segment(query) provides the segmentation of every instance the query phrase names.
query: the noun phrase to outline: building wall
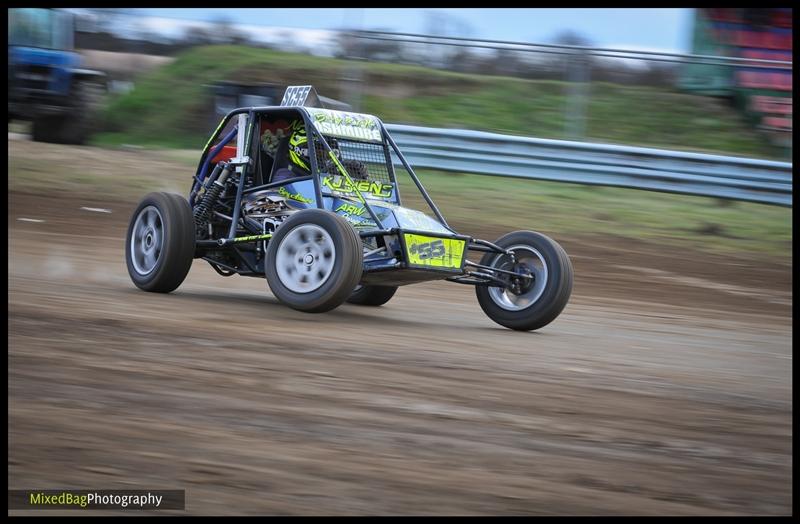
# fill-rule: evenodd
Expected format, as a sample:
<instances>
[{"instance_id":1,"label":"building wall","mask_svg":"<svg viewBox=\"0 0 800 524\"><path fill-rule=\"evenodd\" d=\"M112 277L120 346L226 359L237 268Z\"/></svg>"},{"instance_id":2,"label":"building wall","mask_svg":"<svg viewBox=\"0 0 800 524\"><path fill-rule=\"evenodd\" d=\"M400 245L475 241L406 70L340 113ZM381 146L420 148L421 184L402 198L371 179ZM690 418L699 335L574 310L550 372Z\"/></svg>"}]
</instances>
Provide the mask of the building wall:
<instances>
[{"instance_id":1,"label":"building wall","mask_svg":"<svg viewBox=\"0 0 800 524\"><path fill-rule=\"evenodd\" d=\"M724 67L693 65L686 68L680 84L684 89L710 94L731 96L748 120L756 127L767 134L778 145L790 147L792 134L792 95L793 81L791 68L777 69L755 65L751 67ZM692 54L709 54L758 59L792 61L792 8L764 8L760 9L730 8L704 8L696 10Z\"/></svg>"}]
</instances>

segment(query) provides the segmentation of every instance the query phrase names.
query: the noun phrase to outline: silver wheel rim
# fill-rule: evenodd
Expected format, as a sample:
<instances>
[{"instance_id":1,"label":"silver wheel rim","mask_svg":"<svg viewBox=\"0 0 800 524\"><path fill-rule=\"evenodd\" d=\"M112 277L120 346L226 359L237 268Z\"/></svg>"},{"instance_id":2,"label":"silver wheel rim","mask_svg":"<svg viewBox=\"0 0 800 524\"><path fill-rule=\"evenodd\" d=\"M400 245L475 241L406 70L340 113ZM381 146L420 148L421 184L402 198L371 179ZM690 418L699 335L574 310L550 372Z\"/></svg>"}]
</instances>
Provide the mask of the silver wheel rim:
<instances>
[{"instance_id":1,"label":"silver wheel rim","mask_svg":"<svg viewBox=\"0 0 800 524\"><path fill-rule=\"evenodd\" d=\"M507 289L496 287L488 288L490 297L495 304L508 311L519 311L530 307L538 301L543 293L547 282L548 268L543 256L537 250L525 245L517 245L507 248L514 252L517 262L525 267L534 277L533 284L518 295ZM511 263L506 255L497 255L490 265L499 269L511 270Z\"/></svg>"},{"instance_id":2,"label":"silver wheel rim","mask_svg":"<svg viewBox=\"0 0 800 524\"><path fill-rule=\"evenodd\" d=\"M135 221L130 241L131 258L135 271L141 275L147 275L154 270L160 258L163 249L164 229L162 216L156 207L151 205L146 207L140 211Z\"/></svg>"},{"instance_id":3,"label":"silver wheel rim","mask_svg":"<svg viewBox=\"0 0 800 524\"><path fill-rule=\"evenodd\" d=\"M333 271L336 252L333 241L329 233L319 226L311 224L305 224L294 227L281 241L277 249L275 264L278 278L285 287L296 293L308 293L320 288L328 279Z\"/></svg>"}]
</instances>

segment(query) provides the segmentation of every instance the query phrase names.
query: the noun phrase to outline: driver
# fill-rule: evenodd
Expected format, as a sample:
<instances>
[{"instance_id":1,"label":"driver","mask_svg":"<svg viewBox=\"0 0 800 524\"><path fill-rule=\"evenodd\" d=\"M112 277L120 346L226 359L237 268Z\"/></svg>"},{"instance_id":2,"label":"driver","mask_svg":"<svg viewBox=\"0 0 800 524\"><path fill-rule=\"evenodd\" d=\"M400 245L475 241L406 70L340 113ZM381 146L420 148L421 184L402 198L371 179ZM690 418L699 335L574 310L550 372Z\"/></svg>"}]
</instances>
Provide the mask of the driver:
<instances>
[{"instance_id":1,"label":"driver","mask_svg":"<svg viewBox=\"0 0 800 524\"><path fill-rule=\"evenodd\" d=\"M308 138L306 132L305 127L301 121L296 121L290 128L291 133L288 144L288 166L277 169L273 176L272 182L282 181L294 178L307 176L311 175L311 164L308 153ZM327 156L321 143L316 143L317 158L321 160ZM328 142L334 152L338 156L337 144L335 139L328 139ZM328 170L321 167L320 165L320 170Z\"/></svg>"}]
</instances>

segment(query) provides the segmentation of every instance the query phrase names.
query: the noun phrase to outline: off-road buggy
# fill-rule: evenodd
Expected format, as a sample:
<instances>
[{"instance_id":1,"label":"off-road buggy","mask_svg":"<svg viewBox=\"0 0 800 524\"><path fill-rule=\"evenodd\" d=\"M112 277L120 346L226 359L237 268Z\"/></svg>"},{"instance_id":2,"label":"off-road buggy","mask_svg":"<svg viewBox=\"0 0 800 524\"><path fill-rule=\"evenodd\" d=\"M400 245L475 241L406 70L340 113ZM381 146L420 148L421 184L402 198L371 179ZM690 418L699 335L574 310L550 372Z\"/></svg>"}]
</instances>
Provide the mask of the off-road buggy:
<instances>
[{"instance_id":1,"label":"off-road buggy","mask_svg":"<svg viewBox=\"0 0 800 524\"><path fill-rule=\"evenodd\" d=\"M435 280L475 285L479 305L492 320L514 330L536 330L553 321L565 307L572 289L573 269L566 253L554 240L533 231L515 231L491 242L456 233L447 223L380 120L370 115L324 109L311 86L288 87L280 106L238 108L226 115L206 144L187 199L177 194L149 193L133 212L126 238L126 263L134 284L145 291L171 292L183 282L195 258L203 258L219 275L265 277L274 295L289 307L306 312L325 312L345 302L373 306L385 304L400 286ZM307 136L308 175L279 180L275 175L288 165L291 129L301 125ZM435 217L402 206L397 173L406 172ZM482 252L479 263L468 259L470 252Z\"/></svg>"}]
</instances>

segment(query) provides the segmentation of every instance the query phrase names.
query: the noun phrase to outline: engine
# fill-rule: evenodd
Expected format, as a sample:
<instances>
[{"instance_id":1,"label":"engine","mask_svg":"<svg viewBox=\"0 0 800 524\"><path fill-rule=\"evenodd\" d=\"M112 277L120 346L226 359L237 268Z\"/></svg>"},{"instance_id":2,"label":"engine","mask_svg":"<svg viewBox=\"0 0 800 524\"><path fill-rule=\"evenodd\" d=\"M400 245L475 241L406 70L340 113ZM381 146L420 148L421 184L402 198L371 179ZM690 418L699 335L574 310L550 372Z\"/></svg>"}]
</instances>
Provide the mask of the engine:
<instances>
[{"instance_id":1,"label":"engine","mask_svg":"<svg viewBox=\"0 0 800 524\"><path fill-rule=\"evenodd\" d=\"M262 232L271 232L291 214L298 210L293 208L288 204L287 199L270 190L265 190L248 195L243 199L242 206L242 215L253 225L257 225Z\"/></svg>"}]
</instances>

